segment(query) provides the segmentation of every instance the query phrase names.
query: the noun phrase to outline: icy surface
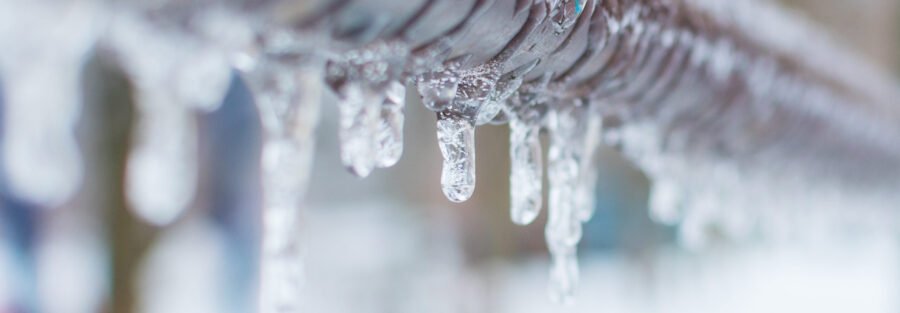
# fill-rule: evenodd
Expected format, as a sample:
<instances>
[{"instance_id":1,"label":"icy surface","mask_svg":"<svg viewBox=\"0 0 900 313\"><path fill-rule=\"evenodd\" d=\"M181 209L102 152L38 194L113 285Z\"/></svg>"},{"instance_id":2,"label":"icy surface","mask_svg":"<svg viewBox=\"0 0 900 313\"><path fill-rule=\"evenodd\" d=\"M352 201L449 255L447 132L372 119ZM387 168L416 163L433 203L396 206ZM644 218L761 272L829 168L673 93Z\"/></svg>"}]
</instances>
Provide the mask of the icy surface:
<instances>
[{"instance_id":1,"label":"icy surface","mask_svg":"<svg viewBox=\"0 0 900 313\"><path fill-rule=\"evenodd\" d=\"M561 104L558 109L550 113L547 124L550 132L551 142L548 154L548 178L550 186L548 206L548 219L545 232L547 244L552 256L553 264L551 275L550 293L553 300L563 303L572 302L577 281L576 247L582 236L582 227L578 212L582 209L578 206L583 204L579 197L579 192L582 188L582 164L585 160L583 145L586 118L585 109L582 103L577 103Z\"/></svg>"}]
</instances>

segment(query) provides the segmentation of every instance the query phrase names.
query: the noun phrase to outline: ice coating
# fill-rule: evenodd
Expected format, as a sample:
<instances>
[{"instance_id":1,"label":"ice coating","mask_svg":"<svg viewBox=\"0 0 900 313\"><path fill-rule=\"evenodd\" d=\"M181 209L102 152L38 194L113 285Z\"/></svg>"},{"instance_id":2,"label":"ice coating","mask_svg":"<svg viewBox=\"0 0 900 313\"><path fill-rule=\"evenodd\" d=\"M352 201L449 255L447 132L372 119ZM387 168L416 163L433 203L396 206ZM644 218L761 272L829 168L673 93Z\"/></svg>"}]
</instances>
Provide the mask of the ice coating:
<instances>
[{"instance_id":1,"label":"ice coating","mask_svg":"<svg viewBox=\"0 0 900 313\"><path fill-rule=\"evenodd\" d=\"M585 110L583 119L585 120L584 132L582 136L583 140L581 145L582 149L581 153L582 157L579 161L579 185L576 191L576 214L581 222L588 222L593 216L596 209L595 201L597 176L599 172L598 168L598 160L596 160L596 153L601 142L602 132L602 115Z\"/></svg>"},{"instance_id":2,"label":"ice coating","mask_svg":"<svg viewBox=\"0 0 900 313\"><path fill-rule=\"evenodd\" d=\"M571 146L569 139L575 131L571 115L555 112L550 115L551 143L548 155L548 166L547 173L550 186L548 206L548 219L545 231L547 245L552 257L553 267L551 278L551 293L556 301L565 302L570 298L574 288L574 278L569 276L573 272L568 269L576 247L582 236L582 229L576 213L576 192L578 188L578 161Z\"/></svg>"},{"instance_id":3,"label":"ice coating","mask_svg":"<svg viewBox=\"0 0 900 313\"><path fill-rule=\"evenodd\" d=\"M299 209L309 181L315 143L314 131L317 124L322 86L320 70L314 63L294 64L262 59L245 77L255 96L256 105L260 113L264 131L264 140L261 164L263 193L263 236L260 282L260 312L270 313L279 312L302 312L302 303L298 302L303 282L303 271L302 246L297 231Z\"/></svg>"},{"instance_id":4,"label":"ice coating","mask_svg":"<svg viewBox=\"0 0 900 313\"><path fill-rule=\"evenodd\" d=\"M440 150L444 160L441 175L441 183L443 194L452 202L463 202L469 199L473 194L476 182L475 165L474 124L468 120L450 117L437 120L437 134Z\"/></svg>"}]
</instances>

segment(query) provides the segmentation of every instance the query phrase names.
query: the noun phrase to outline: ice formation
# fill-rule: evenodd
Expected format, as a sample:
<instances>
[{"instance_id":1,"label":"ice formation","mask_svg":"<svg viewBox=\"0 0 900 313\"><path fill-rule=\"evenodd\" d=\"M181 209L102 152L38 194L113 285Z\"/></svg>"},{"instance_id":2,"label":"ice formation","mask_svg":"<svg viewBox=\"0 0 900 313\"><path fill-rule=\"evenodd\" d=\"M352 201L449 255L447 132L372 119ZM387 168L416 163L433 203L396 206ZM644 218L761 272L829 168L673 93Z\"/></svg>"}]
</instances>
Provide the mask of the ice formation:
<instances>
[{"instance_id":1,"label":"ice formation","mask_svg":"<svg viewBox=\"0 0 900 313\"><path fill-rule=\"evenodd\" d=\"M544 173L548 179L546 242L552 258L550 294L556 301L571 303L578 280L577 248L582 226L595 212L596 150L603 144L619 149L654 180L649 204L654 220L679 225L686 246L703 246L710 224L725 229L728 234L743 236L759 228L777 234L784 223L758 223L782 218L786 209L816 207L816 216L850 223L865 222L866 213L846 220L841 207L886 209L896 203L900 149L900 112L889 104L897 98L890 81L764 1L663 0L655 1L540 0L471 1L471 5L440 6L450 0L432 0L399 16L368 1L287 1L156 1L152 6L139 1L112 2L99 0L29 1L0 0L0 69L4 89L4 167L15 193L50 208L68 200L77 187L81 169L73 130L79 114L79 70L93 46L112 51L134 84L138 121L128 169L128 197L137 213L154 224L165 225L178 218L194 197L198 163L195 113L216 109L235 69L251 88L265 130L262 157L264 224L260 304L263 312L295 312L301 309L295 298L302 281L301 250L296 234L298 210L309 178L320 93L326 86L338 96L341 161L359 178L397 163L403 152L404 105L408 85L437 117L437 136L443 163L441 186L449 201L464 202L476 191L475 130L482 124L510 125L510 217L515 224L530 225L541 212ZM543 131L549 140L545 161L540 139ZM870 77L867 84L851 77Z\"/></svg>"}]
</instances>

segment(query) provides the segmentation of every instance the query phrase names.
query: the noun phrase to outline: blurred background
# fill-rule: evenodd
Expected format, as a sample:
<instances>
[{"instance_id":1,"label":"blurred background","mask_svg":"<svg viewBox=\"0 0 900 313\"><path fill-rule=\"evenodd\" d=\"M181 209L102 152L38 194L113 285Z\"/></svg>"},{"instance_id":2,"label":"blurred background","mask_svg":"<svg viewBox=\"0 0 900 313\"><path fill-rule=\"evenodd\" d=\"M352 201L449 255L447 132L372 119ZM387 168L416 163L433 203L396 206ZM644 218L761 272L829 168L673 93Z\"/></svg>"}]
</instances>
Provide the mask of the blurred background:
<instances>
[{"instance_id":1,"label":"blurred background","mask_svg":"<svg viewBox=\"0 0 900 313\"><path fill-rule=\"evenodd\" d=\"M302 243L304 285L299 294L306 312L734 312L900 312L900 240L891 234L870 233L775 240L756 238L729 239L714 228L704 229L703 245L687 244L678 227L655 222L648 213L649 180L613 150L602 150L595 217L587 224L579 252L581 283L574 306L554 305L546 296L549 260L544 241L543 216L533 225L520 228L509 221L508 128L496 126L478 128L478 186L472 199L464 204L451 204L440 191L440 155L434 130L434 117L412 92L408 98L405 153L399 164L361 181L345 171L338 155L335 96L325 95L310 186L302 210L298 235ZM94 159L86 167L87 179L77 197L56 210L42 210L14 197L0 178L0 313L50 312L54 313L111 312L110 297L131 297L141 313L252 312L256 310L260 243L259 118L245 84L235 76L222 108L198 117L202 166L199 191L188 213L170 226L159 228L142 223L125 210L103 210L122 206L124 200L108 192L120 178L121 162ZM807 15L879 66L897 72L900 42L900 2L889 0L786 0L785 4ZM96 106L83 113L79 133L129 122L127 108ZM128 84L101 86L100 100L128 96ZM127 144L127 139L111 136L82 144L115 147ZM133 292L113 292L109 282L123 280L135 285ZM802 220L789 224L786 229L803 228ZM118 122L104 125L104 116Z\"/></svg>"}]
</instances>

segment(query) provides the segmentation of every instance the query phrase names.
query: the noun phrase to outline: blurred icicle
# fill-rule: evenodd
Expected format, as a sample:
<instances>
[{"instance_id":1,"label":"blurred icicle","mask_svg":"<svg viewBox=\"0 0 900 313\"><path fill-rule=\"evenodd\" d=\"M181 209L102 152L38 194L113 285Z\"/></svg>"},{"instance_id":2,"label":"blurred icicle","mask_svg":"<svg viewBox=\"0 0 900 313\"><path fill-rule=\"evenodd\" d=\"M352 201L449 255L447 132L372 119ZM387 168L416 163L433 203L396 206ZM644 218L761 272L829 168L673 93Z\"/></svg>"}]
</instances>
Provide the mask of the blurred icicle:
<instances>
[{"instance_id":1,"label":"blurred icicle","mask_svg":"<svg viewBox=\"0 0 900 313\"><path fill-rule=\"evenodd\" d=\"M375 167L377 159L377 135L380 129L383 96L356 83L349 83L342 87L340 94L339 105L340 118L339 127L339 137L341 144L341 159L347 169L359 177L367 177Z\"/></svg>"},{"instance_id":2,"label":"blurred icicle","mask_svg":"<svg viewBox=\"0 0 900 313\"><path fill-rule=\"evenodd\" d=\"M598 131L599 126L591 126L587 105L579 99L570 103L559 104L548 114L547 127L550 133L551 143L549 150L548 173L550 187L548 206L549 211L545 234L548 247L552 256L553 264L551 273L550 296L555 301L567 304L573 301L575 288L577 284L577 256L576 249L582 235L582 223L585 214L580 211L588 211L581 206L593 202L592 182L588 183L583 176L586 171L597 171L590 167L590 156L593 152L585 149L596 144L586 145L585 140L599 140L599 134L588 135L587 131Z\"/></svg>"},{"instance_id":3,"label":"blurred icicle","mask_svg":"<svg viewBox=\"0 0 900 313\"><path fill-rule=\"evenodd\" d=\"M410 49L405 43L380 41L361 48L348 51L328 63L325 77L328 84L338 96L338 104L340 113L339 136L341 143L341 158L345 166L357 177L367 177L375 167L388 167L396 163L402 153L402 113L405 97L405 87L399 83Z\"/></svg>"},{"instance_id":4,"label":"blurred icicle","mask_svg":"<svg viewBox=\"0 0 900 313\"><path fill-rule=\"evenodd\" d=\"M260 286L260 313L280 312L301 312L301 306L299 293L303 283L302 254L300 241L297 235L298 210L308 184L315 144L314 131L317 124L321 89L321 69L312 64L295 64L263 59L245 76L253 92L265 132L262 160L264 209L263 214L263 241Z\"/></svg>"},{"instance_id":5,"label":"blurred icicle","mask_svg":"<svg viewBox=\"0 0 900 313\"><path fill-rule=\"evenodd\" d=\"M213 110L220 104L229 84L231 72L227 54L208 42L204 41L185 31L170 31L160 30L138 12L123 11L114 18L108 41L136 86L138 117L135 145L131 153L127 176L127 193L133 208L141 217L154 224L163 225L170 223L184 212L193 198L198 172L196 123L193 114L196 109Z\"/></svg>"},{"instance_id":6,"label":"blurred icicle","mask_svg":"<svg viewBox=\"0 0 900 313\"><path fill-rule=\"evenodd\" d=\"M406 87L398 81L390 82L381 110L381 121L377 137L378 147L377 152L376 166L382 168L387 168L396 164L402 156L403 150L403 135L404 113Z\"/></svg>"},{"instance_id":7,"label":"blurred icicle","mask_svg":"<svg viewBox=\"0 0 900 313\"><path fill-rule=\"evenodd\" d=\"M0 55L0 71L5 94L4 149L3 164L13 192L32 202L46 206L56 206L67 200L76 190L82 175L81 159L73 131L81 111L80 76L81 68L99 33L101 11L93 1L37 1L0 1L0 45L5 49Z\"/></svg>"}]
</instances>

